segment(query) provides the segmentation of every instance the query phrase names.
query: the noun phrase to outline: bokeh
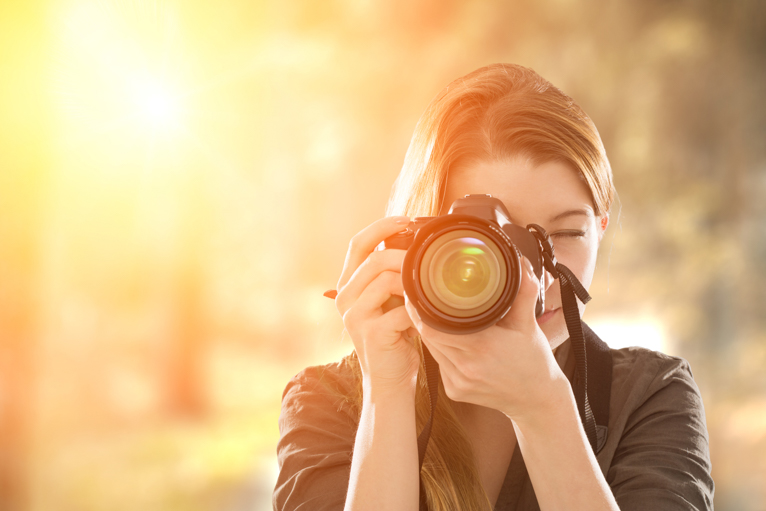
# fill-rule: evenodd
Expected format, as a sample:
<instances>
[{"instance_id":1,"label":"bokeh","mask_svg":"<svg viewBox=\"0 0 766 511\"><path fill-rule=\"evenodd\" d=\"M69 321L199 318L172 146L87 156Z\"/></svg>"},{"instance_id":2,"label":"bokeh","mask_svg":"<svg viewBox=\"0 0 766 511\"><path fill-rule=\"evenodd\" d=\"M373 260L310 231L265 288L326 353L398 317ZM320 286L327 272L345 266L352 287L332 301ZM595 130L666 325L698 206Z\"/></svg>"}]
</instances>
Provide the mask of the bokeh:
<instances>
[{"instance_id":1,"label":"bokeh","mask_svg":"<svg viewBox=\"0 0 766 511\"><path fill-rule=\"evenodd\" d=\"M338 280L349 237L382 214L417 119L432 97L452 79L491 62L513 62L531 67L573 96L598 125L612 164L620 198L602 246L586 320L614 347L638 344L688 359L703 396L710 435L717 510L766 510L766 53L766 4L760 1L430 0L175 0L5 0L0 6L0 507L4 510L268 510L276 474L277 421L283 387L302 368L335 360L353 349L332 302L321 295Z\"/></svg>"}]
</instances>

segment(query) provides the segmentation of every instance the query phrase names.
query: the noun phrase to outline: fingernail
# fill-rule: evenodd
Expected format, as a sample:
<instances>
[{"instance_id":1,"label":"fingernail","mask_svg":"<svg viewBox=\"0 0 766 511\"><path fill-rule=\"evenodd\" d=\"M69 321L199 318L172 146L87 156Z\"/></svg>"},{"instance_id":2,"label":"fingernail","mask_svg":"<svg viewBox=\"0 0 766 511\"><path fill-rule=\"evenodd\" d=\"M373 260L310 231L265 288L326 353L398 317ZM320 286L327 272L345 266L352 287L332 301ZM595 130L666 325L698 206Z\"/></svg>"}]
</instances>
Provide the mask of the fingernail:
<instances>
[{"instance_id":1,"label":"fingernail","mask_svg":"<svg viewBox=\"0 0 766 511\"><path fill-rule=\"evenodd\" d=\"M406 225L410 223L410 218L405 216L399 216L397 217L393 217L395 222L395 223L399 224Z\"/></svg>"}]
</instances>

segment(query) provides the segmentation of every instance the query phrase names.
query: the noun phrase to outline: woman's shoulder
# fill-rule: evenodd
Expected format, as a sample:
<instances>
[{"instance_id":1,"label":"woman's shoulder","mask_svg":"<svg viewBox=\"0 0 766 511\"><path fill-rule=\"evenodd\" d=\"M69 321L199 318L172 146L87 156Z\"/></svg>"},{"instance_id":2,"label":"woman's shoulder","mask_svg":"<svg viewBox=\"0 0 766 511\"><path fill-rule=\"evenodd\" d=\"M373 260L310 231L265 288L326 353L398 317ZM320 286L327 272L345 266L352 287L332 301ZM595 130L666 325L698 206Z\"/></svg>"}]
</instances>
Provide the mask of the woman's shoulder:
<instances>
[{"instance_id":1,"label":"woman's shoulder","mask_svg":"<svg viewBox=\"0 0 766 511\"><path fill-rule=\"evenodd\" d=\"M343 410L350 415L354 415L355 395L359 390L356 381L357 365L354 352L335 362L327 364L307 367L294 376L285 387L282 397L282 404L283 414L295 409L316 408L331 408L337 411Z\"/></svg>"},{"instance_id":2,"label":"woman's shoulder","mask_svg":"<svg viewBox=\"0 0 766 511\"><path fill-rule=\"evenodd\" d=\"M279 419L280 438L277 445L277 456L280 469L273 498L275 509L341 509L345 500L358 418L355 406L356 378L355 357L350 355L334 363L308 367L297 374L288 383L283 394L281 411Z\"/></svg>"},{"instance_id":3,"label":"woman's shoulder","mask_svg":"<svg viewBox=\"0 0 766 511\"><path fill-rule=\"evenodd\" d=\"M686 380L693 381L693 375L689 364L685 359L645 348L636 346L617 349L611 349L613 370L612 377L613 392L618 391L627 391L631 394L644 393L653 387L658 388L665 386L675 380Z\"/></svg>"},{"instance_id":4,"label":"woman's shoulder","mask_svg":"<svg viewBox=\"0 0 766 511\"><path fill-rule=\"evenodd\" d=\"M609 424L606 444L598 456L599 463L621 509L657 509L671 507L681 509L712 509L714 485L711 475L708 438L703 401L686 359L639 347L611 349L613 366Z\"/></svg>"},{"instance_id":5,"label":"woman's shoulder","mask_svg":"<svg viewBox=\"0 0 766 511\"><path fill-rule=\"evenodd\" d=\"M640 347L629 347L611 350L613 366L610 405L610 431L614 425L619 430L644 417L657 412L682 413L691 418L699 419L704 425L704 409L702 399L688 362L683 358Z\"/></svg>"},{"instance_id":6,"label":"woman's shoulder","mask_svg":"<svg viewBox=\"0 0 766 511\"><path fill-rule=\"evenodd\" d=\"M293 387L306 387L314 390L320 392L327 388L342 388L354 386L355 374L355 354L352 353L339 360L328 364L312 366L307 367L295 375L289 382L285 390L285 393Z\"/></svg>"}]
</instances>

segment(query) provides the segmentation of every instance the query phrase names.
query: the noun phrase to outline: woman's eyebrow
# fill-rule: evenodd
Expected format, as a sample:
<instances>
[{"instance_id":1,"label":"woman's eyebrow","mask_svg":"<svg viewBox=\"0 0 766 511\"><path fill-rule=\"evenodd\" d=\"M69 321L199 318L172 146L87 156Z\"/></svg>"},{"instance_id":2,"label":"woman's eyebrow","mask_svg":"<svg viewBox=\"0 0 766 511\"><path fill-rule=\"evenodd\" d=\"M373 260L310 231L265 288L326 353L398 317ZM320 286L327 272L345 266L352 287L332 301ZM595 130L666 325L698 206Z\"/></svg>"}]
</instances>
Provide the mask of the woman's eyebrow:
<instances>
[{"instance_id":1,"label":"woman's eyebrow","mask_svg":"<svg viewBox=\"0 0 766 511\"><path fill-rule=\"evenodd\" d=\"M575 209L565 211L556 215L549 220L549 224L550 223L572 216L592 216L592 210L585 208L581 208Z\"/></svg>"}]
</instances>

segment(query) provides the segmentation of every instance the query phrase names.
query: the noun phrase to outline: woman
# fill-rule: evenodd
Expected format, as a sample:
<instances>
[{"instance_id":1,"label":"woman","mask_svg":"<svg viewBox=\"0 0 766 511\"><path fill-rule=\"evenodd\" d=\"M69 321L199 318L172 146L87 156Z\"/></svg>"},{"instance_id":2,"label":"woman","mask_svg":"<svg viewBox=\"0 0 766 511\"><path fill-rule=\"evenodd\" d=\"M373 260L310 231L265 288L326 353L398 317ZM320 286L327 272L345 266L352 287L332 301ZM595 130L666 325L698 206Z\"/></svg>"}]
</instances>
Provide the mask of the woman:
<instances>
[{"instance_id":1,"label":"woman","mask_svg":"<svg viewBox=\"0 0 766 511\"><path fill-rule=\"evenodd\" d=\"M712 509L713 485L702 401L686 361L640 348L611 350L610 380L587 392L605 394L606 411L597 446L591 446L584 430L572 388L574 359L562 308L561 284L549 274L540 282L525 258L520 289L509 313L495 325L470 335L449 335L423 324L413 303L385 311L381 306L393 295L404 295L401 271L405 250L374 250L381 241L405 228L411 217L444 215L455 200L467 194L489 194L503 201L515 225L540 224L551 236L557 257L587 289L593 277L598 246L607 227L614 193L610 168L599 134L590 119L570 98L528 68L497 63L454 81L433 100L418 124L384 218L365 228L351 241L335 302L354 344L355 352L336 364L305 369L288 384L283 397L279 447L280 475L274 495L275 509L418 510L421 490L430 510L539 509L595 510L636 509ZM419 470L417 435L429 417L429 401L421 363L420 340L439 364L442 379L424 466ZM539 286L545 288L545 312L534 316Z\"/></svg>"}]
</instances>

